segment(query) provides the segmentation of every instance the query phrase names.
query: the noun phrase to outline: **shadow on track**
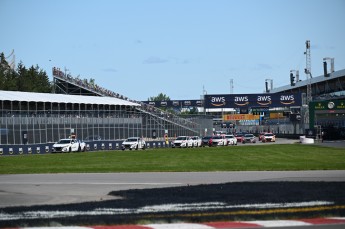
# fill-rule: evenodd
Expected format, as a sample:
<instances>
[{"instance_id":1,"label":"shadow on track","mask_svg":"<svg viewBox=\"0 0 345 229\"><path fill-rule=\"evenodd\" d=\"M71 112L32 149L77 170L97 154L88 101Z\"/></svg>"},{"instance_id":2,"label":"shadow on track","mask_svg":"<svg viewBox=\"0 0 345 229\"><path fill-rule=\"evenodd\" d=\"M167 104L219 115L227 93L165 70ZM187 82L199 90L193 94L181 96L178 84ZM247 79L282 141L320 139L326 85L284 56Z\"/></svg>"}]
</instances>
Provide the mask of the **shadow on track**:
<instances>
[{"instance_id":1,"label":"shadow on track","mask_svg":"<svg viewBox=\"0 0 345 229\"><path fill-rule=\"evenodd\" d=\"M275 219L286 219L331 216L345 216L345 182L236 182L231 183L176 187L170 188L138 189L110 192L111 195L121 196L122 199L74 204L68 204L51 206L45 205L25 207L8 207L0 209L0 227L39 226L78 225L101 225L130 224L162 222L203 222L231 220L252 220Z\"/></svg>"}]
</instances>

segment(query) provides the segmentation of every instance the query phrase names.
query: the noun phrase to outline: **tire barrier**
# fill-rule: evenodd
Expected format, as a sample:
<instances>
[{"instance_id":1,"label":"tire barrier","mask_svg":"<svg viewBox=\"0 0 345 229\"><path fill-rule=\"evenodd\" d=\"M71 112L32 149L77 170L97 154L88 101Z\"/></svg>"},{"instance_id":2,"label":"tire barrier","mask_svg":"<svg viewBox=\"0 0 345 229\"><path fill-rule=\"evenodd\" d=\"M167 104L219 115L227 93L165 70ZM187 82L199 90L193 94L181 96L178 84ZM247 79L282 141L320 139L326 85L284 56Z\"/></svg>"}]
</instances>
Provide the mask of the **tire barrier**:
<instances>
[{"instance_id":1,"label":"tire barrier","mask_svg":"<svg viewBox=\"0 0 345 229\"><path fill-rule=\"evenodd\" d=\"M19 155L28 155L47 154L52 153L52 147L54 143L47 143L43 144L11 145L0 145L0 156ZM86 142L86 151L112 150L121 150L121 145L123 141L95 141L93 142ZM169 148L170 142L167 144L163 141L146 141L146 149L155 148Z\"/></svg>"}]
</instances>

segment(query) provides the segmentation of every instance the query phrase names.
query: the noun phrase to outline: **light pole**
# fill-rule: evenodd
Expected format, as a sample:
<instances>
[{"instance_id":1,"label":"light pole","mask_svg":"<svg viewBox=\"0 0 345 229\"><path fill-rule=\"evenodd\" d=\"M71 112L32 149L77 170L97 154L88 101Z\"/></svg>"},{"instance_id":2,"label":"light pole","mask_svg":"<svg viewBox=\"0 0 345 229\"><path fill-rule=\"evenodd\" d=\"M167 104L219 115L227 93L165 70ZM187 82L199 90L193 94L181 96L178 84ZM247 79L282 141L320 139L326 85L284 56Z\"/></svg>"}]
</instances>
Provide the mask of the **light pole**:
<instances>
[{"instance_id":1,"label":"light pole","mask_svg":"<svg viewBox=\"0 0 345 229\"><path fill-rule=\"evenodd\" d=\"M329 73L328 75L327 61L329 61L331 66L330 67L330 73L333 73L334 71L334 58L326 57L324 58L323 59L324 75L324 77L329 77L330 75Z\"/></svg>"},{"instance_id":2,"label":"light pole","mask_svg":"<svg viewBox=\"0 0 345 229\"><path fill-rule=\"evenodd\" d=\"M233 90L234 88L233 83L233 79L230 79L230 94L233 94Z\"/></svg>"},{"instance_id":3,"label":"light pole","mask_svg":"<svg viewBox=\"0 0 345 229\"><path fill-rule=\"evenodd\" d=\"M265 79L265 83L266 93L269 93L273 88L273 79Z\"/></svg>"},{"instance_id":4,"label":"light pole","mask_svg":"<svg viewBox=\"0 0 345 229\"><path fill-rule=\"evenodd\" d=\"M291 86L295 86L296 83L300 81L299 76L299 70L290 70L290 84Z\"/></svg>"}]
</instances>

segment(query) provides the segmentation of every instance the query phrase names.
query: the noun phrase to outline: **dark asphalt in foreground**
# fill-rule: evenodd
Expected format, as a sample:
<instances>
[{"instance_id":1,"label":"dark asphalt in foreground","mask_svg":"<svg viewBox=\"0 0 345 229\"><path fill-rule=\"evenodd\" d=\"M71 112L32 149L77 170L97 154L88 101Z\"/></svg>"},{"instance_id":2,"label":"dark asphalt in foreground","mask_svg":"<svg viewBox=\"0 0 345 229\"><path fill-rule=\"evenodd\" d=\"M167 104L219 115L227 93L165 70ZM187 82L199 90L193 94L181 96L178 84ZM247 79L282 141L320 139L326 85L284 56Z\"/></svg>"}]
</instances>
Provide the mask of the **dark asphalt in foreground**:
<instances>
[{"instance_id":1,"label":"dark asphalt in foreground","mask_svg":"<svg viewBox=\"0 0 345 229\"><path fill-rule=\"evenodd\" d=\"M162 222L170 223L177 222L199 222L249 220L286 219L332 216L345 216L345 182L235 182L231 183L187 186L165 188L137 189L111 192L109 195L120 196L120 199L73 204L53 205L42 205L26 207L8 207L0 209L0 227L37 226L68 225L99 225L151 223Z\"/></svg>"}]
</instances>

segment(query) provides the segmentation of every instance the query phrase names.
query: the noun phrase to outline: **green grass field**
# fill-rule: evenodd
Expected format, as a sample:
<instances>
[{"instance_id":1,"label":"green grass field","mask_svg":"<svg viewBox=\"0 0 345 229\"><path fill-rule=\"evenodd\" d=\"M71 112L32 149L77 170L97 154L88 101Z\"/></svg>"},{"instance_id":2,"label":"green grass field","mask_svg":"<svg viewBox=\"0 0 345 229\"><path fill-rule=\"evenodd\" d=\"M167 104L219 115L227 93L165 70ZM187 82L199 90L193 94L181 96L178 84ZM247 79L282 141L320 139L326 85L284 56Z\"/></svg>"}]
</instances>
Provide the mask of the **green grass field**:
<instances>
[{"instance_id":1,"label":"green grass field","mask_svg":"<svg viewBox=\"0 0 345 229\"><path fill-rule=\"evenodd\" d=\"M256 171L311 170L345 170L345 153L344 149L324 147L313 145L290 144L288 145L274 145L256 146L252 145L237 147L236 146L208 148L172 149L165 148L134 151L107 151L75 153L35 155L3 156L0 157L0 174L21 174L44 173L98 173L121 172L176 172L209 171Z\"/></svg>"}]
</instances>

